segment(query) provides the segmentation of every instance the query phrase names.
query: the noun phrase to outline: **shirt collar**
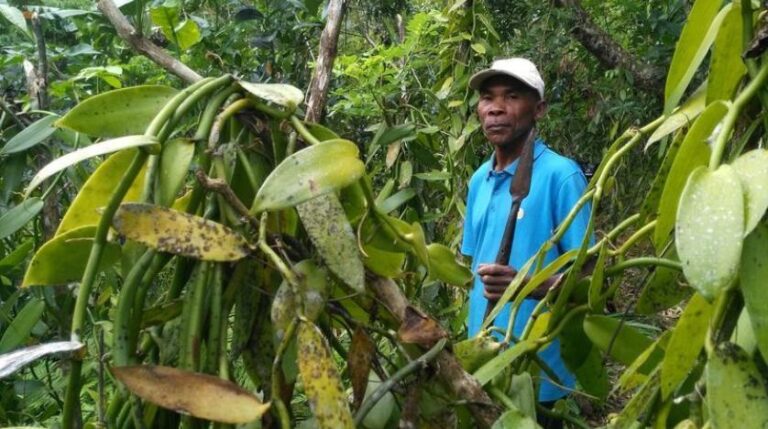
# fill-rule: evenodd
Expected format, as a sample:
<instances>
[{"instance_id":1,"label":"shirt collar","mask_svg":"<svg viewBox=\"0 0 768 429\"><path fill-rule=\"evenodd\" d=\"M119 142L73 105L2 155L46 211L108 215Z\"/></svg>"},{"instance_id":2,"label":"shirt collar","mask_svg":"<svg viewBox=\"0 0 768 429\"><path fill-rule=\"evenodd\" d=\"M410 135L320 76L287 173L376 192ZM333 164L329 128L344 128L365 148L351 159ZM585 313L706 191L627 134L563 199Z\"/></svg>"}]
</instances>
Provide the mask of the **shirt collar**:
<instances>
[{"instance_id":1,"label":"shirt collar","mask_svg":"<svg viewBox=\"0 0 768 429\"><path fill-rule=\"evenodd\" d=\"M490 164L490 168L486 179L490 178L494 174L500 174L505 173L514 176L516 170L519 163L520 157L519 157L500 172L495 172L495 155L496 154L492 153L489 160ZM534 161L543 153L546 148L546 146L541 138L537 137L534 144L534 150L533 157Z\"/></svg>"}]
</instances>

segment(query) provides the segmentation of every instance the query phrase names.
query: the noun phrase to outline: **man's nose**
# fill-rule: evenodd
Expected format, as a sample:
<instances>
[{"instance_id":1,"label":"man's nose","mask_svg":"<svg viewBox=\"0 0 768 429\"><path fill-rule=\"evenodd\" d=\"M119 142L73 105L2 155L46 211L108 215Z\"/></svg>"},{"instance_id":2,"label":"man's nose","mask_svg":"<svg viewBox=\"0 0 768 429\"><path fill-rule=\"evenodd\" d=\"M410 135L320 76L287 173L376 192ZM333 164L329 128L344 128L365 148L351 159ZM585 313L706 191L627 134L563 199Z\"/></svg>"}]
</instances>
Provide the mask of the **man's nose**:
<instances>
[{"instance_id":1,"label":"man's nose","mask_svg":"<svg viewBox=\"0 0 768 429\"><path fill-rule=\"evenodd\" d=\"M495 116L503 114L505 111L503 107L502 103L495 101L491 103L490 104L488 112L489 115L493 115Z\"/></svg>"}]
</instances>

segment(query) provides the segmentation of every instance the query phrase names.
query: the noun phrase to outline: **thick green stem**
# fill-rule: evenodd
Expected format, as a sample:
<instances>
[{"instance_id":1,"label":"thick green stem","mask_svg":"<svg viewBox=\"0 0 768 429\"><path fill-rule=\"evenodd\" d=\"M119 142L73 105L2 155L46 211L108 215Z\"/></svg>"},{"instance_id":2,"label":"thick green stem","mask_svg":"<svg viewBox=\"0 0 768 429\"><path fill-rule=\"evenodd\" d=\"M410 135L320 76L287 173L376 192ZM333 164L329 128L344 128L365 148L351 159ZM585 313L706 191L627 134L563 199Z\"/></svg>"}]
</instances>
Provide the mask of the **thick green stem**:
<instances>
[{"instance_id":1,"label":"thick green stem","mask_svg":"<svg viewBox=\"0 0 768 429\"><path fill-rule=\"evenodd\" d=\"M206 342L207 346L206 371L211 374L217 374L219 367L219 357L221 342L220 337L224 320L222 310L222 296L223 280L222 265L217 265L213 273L213 281L207 286L212 289L211 294L211 300L209 318L209 333Z\"/></svg>"},{"instance_id":2,"label":"thick green stem","mask_svg":"<svg viewBox=\"0 0 768 429\"><path fill-rule=\"evenodd\" d=\"M683 270L680 262L663 258L651 257L640 257L638 258L630 259L619 263L605 270L605 275L609 277L620 274L627 269L640 267L655 266L673 269L679 271Z\"/></svg>"},{"instance_id":3,"label":"thick green stem","mask_svg":"<svg viewBox=\"0 0 768 429\"><path fill-rule=\"evenodd\" d=\"M105 245L107 236L112 219L120 203L143 166L148 154L143 151L138 151L117 187L111 196L105 208L96 230L92 246L80 286L72 319L71 336L73 341L80 341L85 318L88 301L98 272L98 268ZM63 429L70 429L74 427L80 390L80 373L82 366L80 359L74 358L72 362L70 377L65 399L62 425Z\"/></svg>"},{"instance_id":4,"label":"thick green stem","mask_svg":"<svg viewBox=\"0 0 768 429\"><path fill-rule=\"evenodd\" d=\"M297 327L300 322L298 318L294 318L288 326L276 352L271 371L271 399L275 411L279 420L282 429L290 429L291 425L290 419L290 415L286 406L281 397L282 363L282 359L291 342L294 338Z\"/></svg>"},{"instance_id":5,"label":"thick green stem","mask_svg":"<svg viewBox=\"0 0 768 429\"><path fill-rule=\"evenodd\" d=\"M200 344L204 302L212 263L208 262L201 262L198 268L197 276L185 299L184 310L182 322L182 342L180 361L180 368L188 370L195 371L198 369Z\"/></svg>"},{"instance_id":6,"label":"thick green stem","mask_svg":"<svg viewBox=\"0 0 768 429\"><path fill-rule=\"evenodd\" d=\"M291 116L290 119L291 124L296 131L300 134L304 141L311 145L315 145L321 142L314 136L313 136L302 122L302 121L295 116Z\"/></svg>"},{"instance_id":7,"label":"thick green stem","mask_svg":"<svg viewBox=\"0 0 768 429\"><path fill-rule=\"evenodd\" d=\"M130 336L131 318L133 314L136 294L141 282L144 273L150 265L156 254L154 250L147 250L132 268L126 278L121 290L117 306L114 324L113 349L112 353L115 366L123 366L131 364L132 357L135 351L135 343L131 345ZM138 317L142 316L139 312Z\"/></svg>"},{"instance_id":8,"label":"thick green stem","mask_svg":"<svg viewBox=\"0 0 768 429\"><path fill-rule=\"evenodd\" d=\"M710 170L715 170L720 164L728 141L732 133L738 118L741 112L748 103L760 90L768 77L768 61L760 69L758 73L749 83L729 107L728 111L721 125L721 129L713 145L712 153L710 159L709 166Z\"/></svg>"},{"instance_id":9,"label":"thick green stem","mask_svg":"<svg viewBox=\"0 0 768 429\"><path fill-rule=\"evenodd\" d=\"M635 244L641 239L647 235L654 231L657 222L655 220L648 223L641 228L637 231L629 238L623 243L621 247L611 253L611 256L623 255Z\"/></svg>"}]
</instances>

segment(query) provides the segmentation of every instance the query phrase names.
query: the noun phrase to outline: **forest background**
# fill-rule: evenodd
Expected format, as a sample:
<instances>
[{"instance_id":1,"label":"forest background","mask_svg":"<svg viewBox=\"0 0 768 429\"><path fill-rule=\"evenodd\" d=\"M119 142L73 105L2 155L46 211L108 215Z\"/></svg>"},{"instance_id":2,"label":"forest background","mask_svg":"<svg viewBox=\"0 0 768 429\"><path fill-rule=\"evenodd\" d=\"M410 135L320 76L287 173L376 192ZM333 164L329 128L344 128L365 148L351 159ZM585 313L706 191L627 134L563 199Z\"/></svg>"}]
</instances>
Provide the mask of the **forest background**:
<instances>
[{"instance_id":1,"label":"forest background","mask_svg":"<svg viewBox=\"0 0 768 429\"><path fill-rule=\"evenodd\" d=\"M321 411L351 413L344 397L350 395L356 424L366 427L408 427L532 425L537 409L531 400L540 370L532 352L563 331L584 343L566 360L579 377L579 393L558 405L553 415L576 427L600 425L718 426L718 413L736 407L756 422L768 414L755 398L743 401L699 393L711 376L740 379L759 373L757 392L765 388L766 307L735 280L742 254L754 256L765 246L764 190L742 185L751 200L740 219L738 246L694 227L694 245L678 230L677 250L672 232L692 216L676 211L684 186L696 167L709 161L711 171L762 145L764 113L760 51L766 37L759 24L760 3L697 0L611 1L328 1L104 1L68 0L37 2L0 0L0 94L0 353L54 341L78 340L76 353L26 361L0 384L0 423L22 426L199 427L203 422L155 407L182 408L194 416L217 421L191 403L175 407L152 395L152 381L107 369L141 362L215 374L272 400L272 409L248 427L283 425L345 426ZM553 295L551 323L530 327L530 349L503 346L477 358L487 344L470 344L470 359L459 352L465 333L467 271L456 263L468 177L490 153L474 113L477 96L465 85L472 72L504 56L525 56L540 65L550 109L539 131L552 148L580 162L593 179L588 196L597 207L592 224L600 243L550 267L533 266L531 274L566 268L569 304ZM224 95L244 94L251 104L224 97L230 110L191 108L193 118L171 119L156 140L121 142L133 146L165 145L181 166L170 178L159 174L141 197L166 206L195 188L209 194L192 213L216 220L242 235L264 254L247 263L210 263L206 253L177 252L115 222L122 241L108 238L95 221L74 220L79 194L97 200L88 184L102 161L84 155L53 174L40 176L50 162L126 134L141 134L176 89L198 90L213 82L198 79L227 75L243 82L291 85L305 92L298 100L291 88L275 87L282 95L244 84ZM324 144L338 142L340 158L308 154L303 168L321 178L323 192L337 192L361 250L352 257L367 269L364 289L344 276L355 270L333 265L324 246L301 211L275 195L295 190L267 184L295 177L300 171L278 169L283 159ZM302 354L341 371L319 388L304 377ZM361 160L359 171L326 172L345 155L337 136L353 142ZM733 340L737 345L753 366L734 370L716 350ZM100 120L74 113L90 99L101 100L108 132L92 125ZM684 270L690 260L720 267L714 282ZM206 150L178 142L194 134L191 143L223 144L209 172ZM727 154L701 147L718 147L717 124L734 132ZM128 296L136 265L154 273ZM447 348L449 339L464 369L446 370ZM742 170L766 178L764 153ZM308 308L315 278L321 278L320 311ZM102 231L107 263L89 263ZM723 200L710 189L728 189L714 179L697 198ZM694 339L686 356L666 353L688 336ZM198 138L209 109L216 132ZM709 227L725 234L732 225L715 217ZM294 334L315 348L296 354ZM720 370L701 375L710 359L720 362ZM757 251L741 242L753 228ZM396 299L382 294L384 283L400 291ZM206 383L185 373L184 381L198 387ZM689 250L695 246L716 250L702 256ZM468 381L467 372L480 379L485 391ZM125 302L139 302L146 311L131 311ZM714 207L691 204L688 211L701 212ZM96 281L97 289L91 295L82 284ZM431 338L412 338L417 330L431 333ZM170 201L159 203L170 181ZM581 271L589 258L599 268ZM429 329L407 317L415 312ZM409 310L398 316L394 300ZM748 341L732 333L746 329ZM252 210L238 211L238 199ZM446 383L452 376L466 385Z\"/></svg>"}]
</instances>

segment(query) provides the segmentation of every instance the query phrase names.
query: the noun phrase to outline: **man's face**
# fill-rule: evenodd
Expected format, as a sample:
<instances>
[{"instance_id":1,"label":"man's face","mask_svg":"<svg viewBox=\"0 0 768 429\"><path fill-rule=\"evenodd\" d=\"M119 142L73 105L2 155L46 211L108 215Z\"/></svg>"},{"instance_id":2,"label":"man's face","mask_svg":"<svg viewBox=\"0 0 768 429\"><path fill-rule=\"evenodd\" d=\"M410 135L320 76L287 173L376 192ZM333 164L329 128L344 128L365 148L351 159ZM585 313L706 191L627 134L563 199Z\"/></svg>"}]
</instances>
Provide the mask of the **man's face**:
<instances>
[{"instance_id":1,"label":"man's face","mask_svg":"<svg viewBox=\"0 0 768 429\"><path fill-rule=\"evenodd\" d=\"M545 103L539 99L538 94L531 88L516 79L505 76L498 76L487 79L479 90L480 96L477 111L485 136L493 146L506 146L523 141L533 127L536 121L543 117L546 109Z\"/></svg>"}]
</instances>

